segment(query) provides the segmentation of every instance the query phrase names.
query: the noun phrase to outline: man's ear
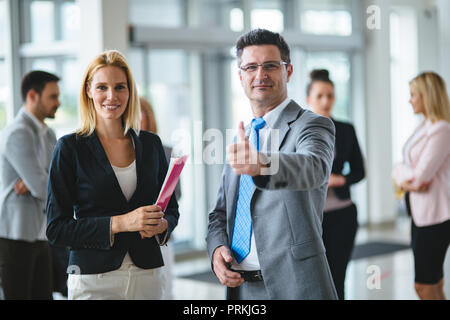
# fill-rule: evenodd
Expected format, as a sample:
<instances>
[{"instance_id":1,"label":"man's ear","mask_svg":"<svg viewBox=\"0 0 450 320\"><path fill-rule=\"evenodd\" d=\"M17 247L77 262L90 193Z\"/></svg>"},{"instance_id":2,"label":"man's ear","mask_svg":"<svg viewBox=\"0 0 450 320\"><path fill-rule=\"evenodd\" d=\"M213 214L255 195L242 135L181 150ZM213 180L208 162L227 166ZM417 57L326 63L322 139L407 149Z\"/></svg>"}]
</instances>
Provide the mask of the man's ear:
<instances>
[{"instance_id":1,"label":"man's ear","mask_svg":"<svg viewBox=\"0 0 450 320\"><path fill-rule=\"evenodd\" d=\"M26 97L26 101L30 102L31 103L35 103L39 100L40 94L36 91L34 89L30 89L27 93Z\"/></svg>"},{"instance_id":2,"label":"man's ear","mask_svg":"<svg viewBox=\"0 0 450 320\"><path fill-rule=\"evenodd\" d=\"M287 67L287 82L289 82L290 78L293 73L293 68L292 64L289 64Z\"/></svg>"}]
</instances>

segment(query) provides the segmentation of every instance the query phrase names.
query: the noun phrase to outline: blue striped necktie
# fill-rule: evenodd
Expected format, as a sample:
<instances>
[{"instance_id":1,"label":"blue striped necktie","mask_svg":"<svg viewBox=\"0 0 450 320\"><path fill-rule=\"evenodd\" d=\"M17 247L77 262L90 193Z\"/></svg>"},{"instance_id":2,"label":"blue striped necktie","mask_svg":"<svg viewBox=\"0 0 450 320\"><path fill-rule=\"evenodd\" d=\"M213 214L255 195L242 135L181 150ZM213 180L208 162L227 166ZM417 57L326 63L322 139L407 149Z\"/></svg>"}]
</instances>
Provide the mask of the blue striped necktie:
<instances>
[{"instance_id":1,"label":"blue striped necktie","mask_svg":"<svg viewBox=\"0 0 450 320\"><path fill-rule=\"evenodd\" d=\"M237 203L234 230L232 240L232 249L237 263L241 263L249 253L250 251L252 228L251 214L250 207L251 198L254 188L254 184L251 176L245 175L241 175L238 199ZM252 120L251 126L250 141L259 152L260 145L259 140L259 130L267 124L263 118L257 118Z\"/></svg>"}]
</instances>

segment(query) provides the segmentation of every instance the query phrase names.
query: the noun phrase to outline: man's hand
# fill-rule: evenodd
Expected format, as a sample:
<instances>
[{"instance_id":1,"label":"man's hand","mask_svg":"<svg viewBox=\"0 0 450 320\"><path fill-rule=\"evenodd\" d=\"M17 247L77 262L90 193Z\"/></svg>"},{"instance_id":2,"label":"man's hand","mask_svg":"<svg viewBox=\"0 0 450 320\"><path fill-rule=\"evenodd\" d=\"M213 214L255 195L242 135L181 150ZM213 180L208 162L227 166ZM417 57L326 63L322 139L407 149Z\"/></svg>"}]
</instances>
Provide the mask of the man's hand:
<instances>
[{"instance_id":1,"label":"man's hand","mask_svg":"<svg viewBox=\"0 0 450 320\"><path fill-rule=\"evenodd\" d=\"M252 144L250 143L249 139L245 137L244 125L241 121L238 128L238 138L237 143L227 146L227 160L234 171L238 175L245 174L251 176L256 176L261 174L261 170L263 166L261 162L259 154Z\"/></svg>"},{"instance_id":2,"label":"man's hand","mask_svg":"<svg viewBox=\"0 0 450 320\"><path fill-rule=\"evenodd\" d=\"M19 179L16 183L14 187L15 192L19 195L23 195L28 193L30 192L26 185L25 184L22 179L19 178Z\"/></svg>"},{"instance_id":3,"label":"man's hand","mask_svg":"<svg viewBox=\"0 0 450 320\"><path fill-rule=\"evenodd\" d=\"M423 183L417 186L416 184L415 186L413 179L410 180L405 182L403 182L400 186L402 190L412 192L424 192L428 191L429 185L430 187L431 182L425 183Z\"/></svg>"},{"instance_id":4,"label":"man's hand","mask_svg":"<svg viewBox=\"0 0 450 320\"><path fill-rule=\"evenodd\" d=\"M228 287L236 287L241 286L244 280L239 273L231 271L228 267L228 263L229 264L233 261L233 257L232 257L228 248L224 246L221 246L216 248L213 254L213 268L214 272L221 283L222 284Z\"/></svg>"},{"instance_id":5,"label":"man's hand","mask_svg":"<svg viewBox=\"0 0 450 320\"><path fill-rule=\"evenodd\" d=\"M342 175L331 174L329 182L328 187L339 187L344 186L346 182L346 178Z\"/></svg>"}]
</instances>

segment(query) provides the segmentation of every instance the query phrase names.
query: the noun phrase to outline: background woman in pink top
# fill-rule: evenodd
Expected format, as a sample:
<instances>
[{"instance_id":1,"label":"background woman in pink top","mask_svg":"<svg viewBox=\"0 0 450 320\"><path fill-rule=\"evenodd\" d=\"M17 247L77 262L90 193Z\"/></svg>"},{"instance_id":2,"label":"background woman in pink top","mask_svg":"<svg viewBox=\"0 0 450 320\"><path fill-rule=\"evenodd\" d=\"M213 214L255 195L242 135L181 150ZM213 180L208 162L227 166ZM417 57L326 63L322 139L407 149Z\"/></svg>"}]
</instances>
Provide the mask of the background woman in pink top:
<instances>
[{"instance_id":1,"label":"background woman in pink top","mask_svg":"<svg viewBox=\"0 0 450 320\"><path fill-rule=\"evenodd\" d=\"M406 143L403 151L404 161L394 167L393 176L397 184L405 191L409 192L410 207L412 216L411 243L414 255L415 269L415 289L420 299L445 299L443 288L444 283L443 266L447 249L450 242L450 104L444 80L437 73L427 72L419 75L410 82L411 97L410 101L416 114L422 114L426 117Z\"/></svg>"}]
</instances>

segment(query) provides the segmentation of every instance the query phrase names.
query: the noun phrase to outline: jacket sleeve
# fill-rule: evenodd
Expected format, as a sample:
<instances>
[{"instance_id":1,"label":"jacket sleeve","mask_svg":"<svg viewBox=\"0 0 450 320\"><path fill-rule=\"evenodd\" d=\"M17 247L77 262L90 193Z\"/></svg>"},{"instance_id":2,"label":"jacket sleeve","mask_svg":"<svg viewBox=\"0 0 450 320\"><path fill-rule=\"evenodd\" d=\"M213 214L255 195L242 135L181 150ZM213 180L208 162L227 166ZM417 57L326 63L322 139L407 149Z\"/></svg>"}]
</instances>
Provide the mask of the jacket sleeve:
<instances>
[{"instance_id":1,"label":"jacket sleeve","mask_svg":"<svg viewBox=\"0 0 450 320\"><path fill-rule=\"evenodd\" d=\"M296 143L295 152L287 153L282 152L263 155L270 159L271 171L269 175L262 175L253 177L253 181L258 188L271 190L284 189L303 191L317 188L328 182L331 170L334 154L333 154L335 139L335 129L334 125L330 119L323 117L315 117L310 119L301 132L299 132L295 142Z\"/></svg>"},{"instance_id":2,"label":"jacket sleeve","mask_svg":"<svg viewBox=\"0 0 450 320\"><path fill-rule=\"evenodd\" d=\"M24 182L33 197L40 199L41 201L45 201L47 196L45 187L47 184L48 175L44 168L39 165L39 156L35 147L33 144L33 134L28 128L20 128L10 133L7 139L5 147L5 156L8 161L13 167L19 176Z\"/></svg>"},{"instance_id":3,"label":"jacket sleeve","mask_svg":"<svg viewBox=\"0 0 450 320\"><path fill-rule=\"evenodd\" d=\"M449 141L450 137L450 126L446 125L445 126L435 125L430 128L428 132L428 140L425 147L421 153L418 161L413 169L410 169L413 180L414 178L413 184L418 185L432 181L436 173L450 154L450 145Z\"/></svg>"},{"instance_id":4,"label":"jacket sleeve","mask_svg":"<svg viewBox=\"0 0 450 320\"><path fill-rule=\"evenodd\" d=\"M365 174L364 162L357 138L356 133L353 126L350 126L351 132L352 137L350 142L352 146L350 157L348 160L350 166L350 170L349 174L345 176L346 180L346 185L349 186L356 183L360 181L364 178Z\"/></svg>"},{"instance_id":5,"label":"jacket sleeve","mask_svg":"<svg viewBox=\"0 0 450 320\"><path fill-rule=\"evenodd\" d=\"M215 206L213 210L209 213L209 217L208 230L206 239L207 245L207 249L209 256L212 262L212 257L215 249L220 246L228 246L229 241L227 233L227 225L226 202L226 193L225 191L227 183L226 182L226 171L228 166L226 163L223 173L222 178L222 182L219 189Z\"/></svg>"},{"instance_id":6,"label":"jacket sleeve","mask_svg":"<svg viewBox=\"0 0 450 320\"><path fill-rule=\"evenodd\" d=\"M46 234L50 243L57 246L63 246L75 248L100 249L107 250L111 248L110 235L110 223L111 217L93 217L77 219L74 218L74 211L76 192L76 160L75 147L70 145L65 139L59 139L54 150L50 167L48 186L48 192L46 212L47 214L47 227Z\"/></svg>"}]
</instances>

